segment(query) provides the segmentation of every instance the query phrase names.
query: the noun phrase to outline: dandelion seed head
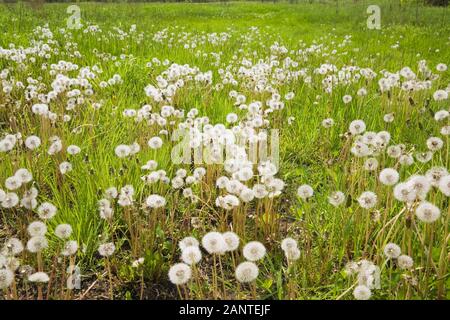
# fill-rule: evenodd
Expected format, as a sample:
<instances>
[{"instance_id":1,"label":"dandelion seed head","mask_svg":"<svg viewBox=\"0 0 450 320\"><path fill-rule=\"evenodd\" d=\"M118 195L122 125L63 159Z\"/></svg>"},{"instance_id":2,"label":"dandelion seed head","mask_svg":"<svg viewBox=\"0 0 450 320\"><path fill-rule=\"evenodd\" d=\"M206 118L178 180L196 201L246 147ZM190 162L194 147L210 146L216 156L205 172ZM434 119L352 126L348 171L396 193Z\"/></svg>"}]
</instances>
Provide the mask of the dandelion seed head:
<instances>
[{"instance_id":1,"label":"dandelion seed head","mask_svg":"<svg viewBox=\"0 0 450 320\"><path fill-rule=\"evenodd\" d=\"M226 250L227 246L222 234L218 232L210 232L203 236L202 241L202 245L208 253L213 254L223 254Z\"/></svg>"},{"instance_id":2,"label":"dandelion seed head","mask_svg":"<svg viewBox=\"0 0 450 320\"><path fill-rule=\"evenodd\" d=\"M77 252L78 248L78 243L74 240L70 240L66 242L65 243L63 249L60 253L64 256L71 256L75 254Z\"/></svg>"},{"instance_id":3,"label":"dandelion seed head","mask_svg":"<svg viewBox=\"0 0 450 320\"><path fill-rule=\"evenodd\" d=\"M46 226L43 222L39 221L35 221L30 223L27 229L27 230L31 237L38 236L43 236L45 235L47 231L47 227Z\"/></svg>"},{"instance_id":4,"label":"dandelion seed head","mask_svg":"<svg viewBox=\"0 0 450 320\"><path fill-rule=\"evenodd\" d=\"M266 249L263 244L257 241L252 241L248 243L243 247L243 254L246 259L250 261L256 261L261 259L265 256L266 252Z\"/></svg>"},{"instance_id":5,"label":"dandelion seed head","mask_svg":"<svg viewBox=\"0 0 450 320\"><path fill-rule=\"evenodd\" d=\"M226 251L231 252L229 251L234 251L238 249L240 241L239 237L236 233L229 231L222 234L222 235L226 245Z\"/></svg>"},{"instance_id":6,"label":"dandelion seed head","mask_svg":"<svg viewBox=\"0 0 450 320\"><path fill-rule=\"evenodd\" d=\"M417 207L415 213L418 219L423 222L428 223L432 223L439 219L441 212L440 214L440 210L438 207L431 203L426 201L422 201Z\"/></svg>"},{"instance_id":7,"label":"dandelion seed head","mask_svg":"<svg viewBox=\"0 0 450 320\"><path fill-rule=\"evenodd\" d=\"M412 258L410 256L406 255L400 255L397 259L397 263L400 268L405 270L410 269L413 267L414 262Z\"/></svg>"},{"instance_id":8,"label":"dandelion seed head","mask_svg":"<svg viewBox=\"0 0 450 320\"><path fill-rule=\"evenodd\" d=\"M154 194L147 197L146 201L146 205L150 208L154 209L164 207L166 203L166 199L163 197L159 195Z\"/></svg>"},{"instance_id":9,"label":"dandelion seed head","mask_svg":"<svg viewBox=\"0 0 450 320\"><path fill-rule=\"evenodd\" d=\"M28 149L33 150L38 148L41 144L41 140L39 137L35 136L28 136L25 141L25 145Z\"/></svg>"},{"instance_id":10,"label":"dandelion seed head","mask_svg":"<svg viewBox=\"0 0 450 320\"><path fill-rule=\"evenodd\" d=\"M416 198L416 194L411 184L405 183L398 183L394 188L393 192L395 197L398 201L410 203L414 201Z\"/></svg>"},{"instance_id":11,"label":"dandelion seed head","mask_svg":"<svg viewBox=\"0 0 450 320\"><path fill-rule=\"evenodd\" d=\"M439 182L439 189L442 193L448 197L450 197L450 175L445 175L447 176L442 177Z\"/></svg>"},{"instance_id":12,"label":"dandelion seed head","mask_svg":"<svg viewBox=\"0 0 450 320\"><path fill-rule=\"evenodd\" d=\"M304 184L306 185L301 185L297 190L297 194L301 199L306 200L313 196L314 192L313 188L311 186Z\"/></svg>"},{"instance_id":13,"label":"dandelion seed head","mask_svg":"<svg viewBox=\"0 0 450 320\"><path fill-rule=\"evenodd\" d=\"M55 234L58 238L63 239L67 239L71 236L72 232L73 231L71 226L68 224L59 224L55 229Z\"/></svg>"},{"instance_id":14,"label":"dandelion seed head","mask_svg":"<svg viewBox=\"0 0 450 320\"><path fill-rule=\"evenodd\" d=\"M118 191L116 187L111 187L107 189L106 189L105 193L105 197L109 199L113 199L117 198L118 194Z\"/></svg>"},{"instance_id":15,"label":"dandelion seed head","mask_svg":"<svg viewBox=\"0 0 450 320\"><path fill-rule=\"evenodd\" d=\"M443 140L437 137L429 137L431 138L427 139L426 143L429 150L434 152L440 150L443 146L444 143Z\"/></svg>"},{"instance_id":16,"label":"dandelion seed head","mask_svg":"<svg viewBox=\"0 0 450 320\"><path fill-rule=\"evenodd\" d=\"M184 238L179 242L179 246L182 251L184 251L187 247L192 246L199 246L199 242L196 238L192 237L189 236Z\"/></svg>"},{"instance_id":17,"label":"dandelion seed head","mask_svg":"<svg viewBox=\"0 0 450 320\"><path fill-rule=\"evenodd\" d=\"M8 254L17 255L23 251L24 247L22 242L17 238L11 237L13 238L10 238L6 241L2 251L2 253L8 255Z\"/></svg>"},{"instance_id":18,"label":"dandelion seed head","mask_svg":"<svg viewBox=\"0 0 450 320\"><path fill-rule=\"evenodd\" d=\"M22 185L22 181L19 177L15 176L10 176L12 177L8 177L5 181L5 185L6 189L11 190L15 190L19 189Z\"/></svg>"},{"instance_id":19,"label":"dandelion seed head","mask_svg":"<svg viewBox=\"0 0 450 320\"><path fill-rule=\"evenodd\" d=\"M366 130L366 126L363 120L355 120L351 122L349 126L349 130L352 135L357 135L362 133Z\"/></svg>"},{"instance_id":20,"label":"dandelion seed head","mask_svg":"<svg viewBox=\"0 0 450 320\"><path fill-rule=\"evenodd\" d=\"M116 156L120 158L124 158L129 156L131 152L131 148L127 145L120 145L115 148L115 152Z\"/></svg>"},{"instance_id":21,"label":"dandelion seed head","mask_svg":"<svg viewBox=\"0 0 450 320\"><path fill-rule=\"evenodd\" d=\"M75 155L80 153L81 152L81 148L75 145L71 145L67 147L67 153L71 155Z\"/></svg>"},{"instance_id":22,"label":"dandelion seed head","mask_svg":"<svg viewBox=\"0 0 450 320\"><path fill-rule=\"evenodd\" d=\"M374 207L377 203L378 199L376 194L375 193L370 191L365 191L367 192L363 192L358 199L357 199L360 206L365 209L369 209Z\"/></svg>"},{"instance_id":23,"label":"dandelion seed head","mask_svg":"<svg viewBox=\"0 0 450 320\"><path fill-rule=\"evenodd\" d=\"M201 252L198 246L190 246L185 248L182 252L181 258L183 262L189 265L196 264L201 261L202 256Z\"/></svg>"},{"instance_id":24,"label":"dandelion seed head","mask_svg":"<svg viewBox=\"0 0 450 320\"><path fill-rule=\"evenodd\" d=\"M5 289L9 287L12 283L14 279L14 274L10 269L4 268L5 269L0 269L0 289Z\"/></svg>"},{"instance_id":25,"label":"dandelion seed head","mask_svg":"<svg viewBox=\"0 0 450 320\"><path fill-rule=\"evenodd\" d=\"M45 283L49 281L49 276L44 272L37 272L32 274L28 277L28 281L32 282L41 283Z\"/></svg>"},{"instance_id":26,"label":"dandelion seed head","mask_svg":"<svg viewBox=\"0 0 450 320\"><path fill-rule=\"evenodd\" d=\"M99 254L104 257L108 257L113 255L115 251L116 247L115 247L114 243L110 242L109 243L105 243L100 245L98 249Z\"/></svg>"},{"instance_id":27,"label":"dandelion seed head","mask_svg":"<svg viewBox=\"0 0 450 320\"><path fill-rule=\"evenodd\" d=\"M413 189L418 199L425 199L427 195L431 188L431 184L425 176L417 175L413 175L415 176L410 177L407 182Z\"/></svg>"},{"instance_id":28,"label":"dandelion seed head","mask_svg":"<svg viewBox=\"0 0 450 320\"><path fill-rule=\"evenodd\" d=\"M52 204L47 202L43 202L38 208L37 211L40 218L44 220L48 220L54 217L57 211L56 207Z\"/></svg>"},{"instance_id":29,"label":"dandelion seed head","mask_svg":"<svg viewBox=\"0 0 450 320\"><path fill-rule=\"evenodd\" d=\"M328 202L332 205L336 207L337 207L344 203L346 198L344 193L340 191L333 191L328 198Z\"/></svg>"},{"instance_id":30,"label":"dandelion seed head","mask_svg":"<svg viewBox=\"0 0 450 320\"><path fill-rule=\"evenodd\" d=\"M37 235L30 238L27 243L27 250L33 253L35 253L40 252L48 247L48 243L47 239L43 236L39 235Z\"/></svg>"},{"instance_id":31,"label":"dandelion seed head","mask_svg":"<svg viewBox=\"0 0 450 320\"><path fill-rule=\"evenodd\" d=\"M384 247L384 251L383 249L385 256L389 259L395 259L399 257L401 253L401 249L400 248L397 244L393 243L389 243Z\"/></svg>"},{"instance_id":32,"label":"dandelion seed head","mask_svg":"<svg viewBox=\"0 0 450 320\"><path fill-rule=\"evenodd\" d=\"M190 280L192 272L191 268L187 264L183 263L177 263L170 268L168 273L169 279L173 284L178 285L182 285L186 283Z\"/></svg>"},{"instance_id":33,"label":"dandelion seed head","mask_svg":"<svg viewBox=\"0 0 450 320\"><path fill-rule=\"evenodd\" d=\"M386 168L382 170L379 175L379 179L382 184L389 186L393 185L397 183L399 179L399 174L396 169L390 168Z\"/></svg>"},{"instance_id":34,"label":"dandelion seed head","mask_svg":"<svg viewBox=\"0 0 450 320\"><path fill-rule=\"evenodd\" d=\"M236 267L235 274L237 280L242 283L246 283L254 281L258 277L259 271L259 270L255 263L246 261L241 263Z\"/></svg>"},{"instance_id":35,"label":"dandelion seed head","mask_svg":"<svg viewBox=\"0 0 450 320\"><path fill-rule=\"evenodd\" d=\"M333 119L331 118L327 118L322 121L322 126L325 128L331 128L334 124L335 123Z\"/></svg>"},{"instance_id":36,"label":"dandelion seed head","mask_svg":"<svg viewBox=\"0 0 450 320\"><path fill-rule=\"evenodd\" d=\"M148 142L148 146L152 149L158 149L162 147L163 143L162 139L159 137L152 137Z\"/></svg>"},{"instance_id":37,"label":"dandelion seed head","mask_svg":"<svg viewBox=\"0 0 450 320\"><path fill-rule=\"evenodd\" d=\"M20 180L21 184L24 184L32 181L33 179L33 177L31 173L28 169L23 168L17 170L14 175L16 177Z\"/></svg>"}]
</instances>

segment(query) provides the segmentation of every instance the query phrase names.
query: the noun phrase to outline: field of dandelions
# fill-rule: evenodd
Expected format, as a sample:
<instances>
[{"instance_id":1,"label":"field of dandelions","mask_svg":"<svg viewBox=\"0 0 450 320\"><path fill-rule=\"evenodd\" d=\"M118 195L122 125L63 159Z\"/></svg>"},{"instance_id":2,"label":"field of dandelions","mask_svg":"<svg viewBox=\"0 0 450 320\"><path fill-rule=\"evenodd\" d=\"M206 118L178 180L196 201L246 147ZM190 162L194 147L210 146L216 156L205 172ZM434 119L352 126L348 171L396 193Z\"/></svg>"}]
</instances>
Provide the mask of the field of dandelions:
<instances>
[{"instance_id":1,"label":"field of dandelions","mask_svg":"<svg viewBox=\"0 0 450 320\"><path fill-rule=\"evenodd\" d=\"M0 6L0 299L445 299L449 297L449 215L450 177L449 172L450 14L449 9L401 6L394 1L381 1L381 30L367 29L367 1L344 1L338 9L333 3L275 4L246 3L216 4L80 4L82 28L67 28L67 3L33 8L23 4ZM173 160L173 149L188 137L188 152L202 146L210 157L180 163ZM268 145L268 151L250 159L248 145Z\"/></svg>"}]
</instances>

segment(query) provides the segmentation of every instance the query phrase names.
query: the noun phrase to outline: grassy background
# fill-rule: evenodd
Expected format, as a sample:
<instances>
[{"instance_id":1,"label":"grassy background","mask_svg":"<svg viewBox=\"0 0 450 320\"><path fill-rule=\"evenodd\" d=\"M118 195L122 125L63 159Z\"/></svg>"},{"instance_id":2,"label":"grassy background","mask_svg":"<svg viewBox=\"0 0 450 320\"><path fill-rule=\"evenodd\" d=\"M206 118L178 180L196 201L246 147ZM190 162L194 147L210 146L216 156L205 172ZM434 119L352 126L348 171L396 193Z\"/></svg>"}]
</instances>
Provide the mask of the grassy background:
<instances>
[{"instance_id":1,"label":"grassy background","mask_svg":"<svg viewBox=\"0 0 450 320\"><path fill-rule=\"evenodd\" d=\"M113 146L140 140L142 147L151 133L147 128L121 118L121 111L127 108L137 108L148 101L143 89L164 67L149 71L144 65L154 57L197 67L204 71L211 69L217 76L217 69L211 66L211 60L195 56L192 51L177 45L172 48L150 41L153 33L164 28L177 26L190 33L230 32L233 36L227 44L219 47L202 46L203 51L223 51L222 61L229 61L243 45L240 35L246 34L251 26L260 27L261 35L244 46L244 53L256 50L263 56L269 55L268 47L276 40L291 49L298 49L300 40L309 45L315 42L324 44L325 52L335 49L344 54L327 57L313 55L304 65L315 68L326 61L338 65L355 65L394 72L405 66L415 69L419 60L426 59L430 66L450 62L450 13L448 8L417 7L394 1L341 1L325 1L311 4L257 3L178 4L174 3L124 4L79 3L83 24L98 24L105 32L115 27L128 30L131 24L137 24L138 32L144 32L144 40L139 44L132 39L121 40L114 36L101 41L95 36L73 30L72 35L83 57L66 59L82 66L98 64L104 69L104 80L118 72L125 81L123 85L101 91L95 98L105 100L103 112L93 114L89 110L83 111L67 125L55 127L41 134L45 137L57 134L65 138L65 144L78 144L89 158L78 157L71 160L75 170L60 183L54 171L59 160L42 153L31 158L17 154L13 161L0 153L0 181L11 175L17 167L25 166L32 169L41 192L41 200L48 199L60 209L53 223L69 223L74 227L77 240L86 246L86 254L81 257L86 272L97 272L96 249L104 226L96 210L101 191L113 185L119 187L125 184L141 185L139 165L119 160L114 156ZM345 253L333 248L322 250L329 239L319 236L331 232L337 242L343 235L332 231L335 226L345 222L326 214L331 209L326 201L327 192L334 188L346 188L346 169L339 163L327 165L330 155L337 155L343 144L338 134L345 131L350 121L359 118L365 120L370 130L384 130L382 98L376 95L341 108L341 96L347 93L355 95L356 87L338 87L336 96L320 100L315 106L316 95L322 93L319 84L311 89L295 83L282 90L293 90L298 94L282 115L296 117L295 124L282 132L281 177L287 181L288 189L279 210L302 210L293 199L296 187L302 183L311 183L318 195L314 208L321 221L312 227L318 235L313 259L299 278L301 298L332 298L342 293L347 283L339 273ZM27 46L34 27L48 23L52 31L65 26L67 4L47 4L37 10L22 4L0 5L0 46L6 48L10 43ZM431 116L423 116L417 107L407 115L400 114L395 127L389 128L393 140L422 148L427 138L438 129ZM214 122L224 121L226 114L235 109L225 93L208 92L201 88L192 88L176 106L186 109L196 107ZM159 253L149 252L149 277L157 278L164 274L172 260L178 259L173 255L175 242L191 232L183 228L161 236ZM267 264L263 273L272 275L268 283L261 283L262 297L283 297L283 292L277 284L277 265L283 258L274 256ZM18 127L24 136L38 133L41 125L26 113L17 113ZM367 30L366 25L368 4L380 4L382 30ZM126 59L119 68L110 61L99 59L92 54L93 49L113 55L132 54L134 59ZM326 117L333 117L337 124L332 134L325 139L319 123ZM175 170L170 163L168 149L158 153L156 159L170 175ZM11 132L10 113L1 110L0 131ZM37 64L24 72L14 71L19 78L42 75ZM145 148L134 161L142 163L154 157L152 152ZM181 215L198 209L181 202L175 210ZM7 224L5 235L9 234L15 220L3 213L3 223ZM416 164L401 174L426 170L430 165ZM139 186L137 201L141 200L151 191ZM345 48L339 47L346 35L351 35L351 45ZM120 268L117 272L126 282L130 274ZM76 135L71 133L73 128L91 124ZM59 32L54 33L61 46L67 41ZM0 70L11 63L0 58ZM322 264L326 266L317 273L307 274ZM443 106L432 103L429 110L435 111ZM63 51L62 56L51 58L53 63L63 58L67 53ZM408 101L401 101L396 108L402 110ZM331 147L329 155L323 150L328 143ZM449 73L440 83L446 86ZM426 97L418 96L417 100L422 104ZM391 48L399 41L399 49ZM207 226L197 233L211 229ZM119 255L117 259L128 259ZM377 84L371 84L373 91Z\"/></svg>"}]
</instances>

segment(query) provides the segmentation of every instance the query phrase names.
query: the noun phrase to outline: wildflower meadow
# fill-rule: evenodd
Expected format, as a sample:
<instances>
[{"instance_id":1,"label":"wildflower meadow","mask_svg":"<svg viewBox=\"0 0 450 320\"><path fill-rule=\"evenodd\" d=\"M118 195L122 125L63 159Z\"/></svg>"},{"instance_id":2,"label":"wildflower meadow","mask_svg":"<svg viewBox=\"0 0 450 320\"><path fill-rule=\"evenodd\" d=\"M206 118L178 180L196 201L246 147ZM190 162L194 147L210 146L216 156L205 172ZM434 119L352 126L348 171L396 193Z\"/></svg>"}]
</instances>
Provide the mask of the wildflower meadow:
<instances>
[{"instance_id":1,"label":"wildflower meadow","mask_svg":"<svg viewBox=\"0 0 450 320\"><path fill-rule=\"evenodd\" d=\"M0 4L0 300L167 300L444 300L450 297L449 241L450 151L450 8L427 1L324 0L320 1L176 3L10 2Z\"/></svg>"}]
</instances>

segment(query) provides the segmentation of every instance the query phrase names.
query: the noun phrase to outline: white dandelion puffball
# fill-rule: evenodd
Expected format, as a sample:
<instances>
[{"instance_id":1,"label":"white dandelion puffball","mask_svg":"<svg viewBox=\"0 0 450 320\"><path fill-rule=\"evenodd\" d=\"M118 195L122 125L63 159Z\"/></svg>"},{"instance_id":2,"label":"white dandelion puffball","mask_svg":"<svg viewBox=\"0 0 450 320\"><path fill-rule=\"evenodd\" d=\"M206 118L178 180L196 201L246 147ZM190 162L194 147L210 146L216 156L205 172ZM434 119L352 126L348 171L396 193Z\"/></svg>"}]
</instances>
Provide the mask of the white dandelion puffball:
<instances>
[{"instance_id":1,"label":"white dandelion puffball","mask_svg":"<svg viewBox=\"0 0 450 320\"><path fill-rule=\"evenodd\" d=\"M440 216L440 209L436 206L431 203L426 201L422 201L418 206L416 209L415 213L418 219L423 222L427 223L431 223L436 221Z\"/></svg>"},{"instance_id":2,"label":"white dandelion puffball","mask_svg":"<svg viewBox=\"0 0 450 320\"><path fill-rule=\"evenodd\" d=\"M413 188L410 184L406 183L398 183L394 188L393 193L394 191L394 196L398 201L410 203L414 201L416 198L416 194Z\"/></svg>"},{"instance_id":3,"label":"white dandelion puffball","mask_svg":"<svg viewBox=\"0 0 450 320\"><path fill-rule=\"evenodd\" d=\"M361 88L357 91L357 95L359 96L363 96L367 95L367 89L365 88Z\"/></svg>"},{"instance_id":4,"label":"white dandelion puffball","mask_svg":"<svg viewBox=\"0 0 450 320\"><path fill-rule=\"evenodd\" d=\"M342 99L345 105L346 104L347 104L351 102L352 100L352 96L348 95L344 95Z\"/></svg>"},{"instance_id":5,"label":"white dandelion puffball","mask_svg":"<svg viewBox=\"0 0 450 320\"><path fill-rule=\"evenodd\" d=\"M3 200L1 203L2 207L5 208L12 208L16 206L19 202L19 198L17 194L13 192L10 192L3 195L0 194L4 199Z\"/></svg>"},{"instance_id":6,"label":"white dandelion puffball","mask_svg":"<svg viewBox=\"0 0 450 320\"><path fill-rule=\"evenodd\" d=\"M265 256L266 252L266 249L263 244L257 241L251 241L244 246L243 250L243 254L246 259L250 261L256 261L261 259Z\"/></svg>"},{"instance_id":7,"label":"white dandelion puffball","mask_svg":"<svg viewBox=\"0 0 450 320\"><path fill-rule=\"evenodd\" d=\"M177 263L170 268L168 273L169 279L173 284L178 285L182 285L186 283L190 280L192 272L190 266L184 263Z\"/></svg>"},{"instance_id":8,"label":"white dandelion puffball","mask_svg":"<svg viewBox=\"0 0 450 320\"><path fill-rule=\"evenodd\" d=\"M444 143L443 140L437 137L430 137L426 142L427 146L430 151L436 151L440 150L443 146Z\"/></svg>"},{"instance_id":9,"label":"white dandelion puffball","mask_svg":"<svg viewBox=\"0 0 450 320\"><path fill-rule=\"evenodd\" d=\"M9 238L5 243L3 251L6 252L13 254L11 255L17 255L23 251L24 247L22 241L17 238Z\"/></svg>"},{"instance_id":10,"label":"white dandelion puffball","mask_svg":"<svg viewBox=\"0 0 450 320\"><path fill-rule=\"evenodd\" d=\"M47 227L46 226L43 222L39 221L33 221L35 222L31 222L27 228L28 233L33 237L36 236L43 236L45 235L47 231Z\"/></svg>"},{"instance_id":11,"label":"white dandelion puffball","mask_svg":"<svg viewBox=\"0 0 450 320\"><path fill-rule=\"evenodd\" d=\"M442 193L448 197L450 197L450 175L445 175L447 176L442 177L439 182L439 189Z\"/></svg>"},{"instance_id":12,"label":"white dandelion puffball","mask_svg":"<svg viewBox=\"0 0 450 320\"><path fill-rule=\"evenodd\" d=\"M48 220L52 218L56 214L57 210L55 206L53 204L46 202L44 202L38 207L37 212L40 218L44 220Z\"/></svg>"},{"instance_id":13,"label":"white dandelion puffball","mask_svg":"<svg viewBox=\"0 0 450 320\"><path fill-rule=\"evenodd\" d=\"M32 176L31 172L24 168L17 170L14 175L16 177L20 180L22 184L30 182L33 180L33 176Z\"/></svg>"},{"instance_id":14,"label":"white dandelion puffball","mask_svg":"<svg viewBox=\"0 0 450 320\"><path fill-rule=\"evenodd\" d=\"M334 206L337 207L340 205L344 203L346 198L344 193L340 191L334 191L336 192L332 192L328 198L329 203Z\"/></svg>"},{"instance_id":15,"label":"white dandelion puffball","mask_svg":"<svg viewBox=\"0 0 450 320\"><path fill-rule=\"evenodd\" d=\"M99 254L104 257L108 257L112 255L116 249L114 243L110 242L111 243L105 243L100 245L98 249Z\"/></svg>"},{"instance_id":16,"label":"white dandelion puffball","mask_svg":"<svg viewBox=\"0 0 450 320\"><path fill-rule=\"evenodd\" d=\"M72 171L73 168L71 163L66 161L64 162L63 162L59 165L59 169L61 173L62 174L64 175L65 174Z\"/></svg>"},{"instance_id":17,"label":"white dandelion puffball","mask_svg":"<svg viewBox=\"0 0 450 320\"><path fill-rule=\"evenodd\" d=\"M390 168L386 168L382 170L379 175L379 179L382 184L389 186L393 185L397 183L399 179L399 174L396 169Z\"/></svg>"},{"instance_id":18,"label":"white dandelion puffball","mask_svg":"<svg viewBox=\"0 0 450 320\"><path fill-rule=\"evenodd\" d=\"M226 121L231 124L232 123L233 123L237 122L238 118L237 114L233 113L228 113L226 117Z\"/></svg>"},{"instance_id":19,"label":"white dandelion puffball","mask_svg":"<svg viewBox=\"0 0 450 320\"><path fill-rule=\"evenodd\" d=\"M439 63L436 67L436 70L440 72L445 72L447 69L447 65L443 63Z\"/></svg>"},{"instance_id":20,"label":"white dandelion puffball","mask_svg":"<svg viewBox=\"0 0 450 320\"><path fill-rule=\"evenodd\" d=\"M327 128L331 128L334 124L335 123L333 119L331 118L327 118L323 120L321 124L322 124L323 127L329 129Z\"/></svg>"},{"instance_id":21,"label":"white dandelion puffball","mask_svg":"<svg viewBox=\"0 0 450 320\"><path fill-rule=\"evenodd\" d=\"M259 271L259 270L255 263L246 261L241 263L236 267L235 274L237 280L242 283L246 283L254 281L258 277Z\"/></svg>"},{"instance_id":22,"label":"white dandelion puffball","mask_svg":"<svg viewBox=\"0 0 450 320\"><path fill-rule=\"evenodd\" d=\"M374 207L377 203L377 196L374 192L368 191L364 192L363 192L357 200L360 206L365 209L369 209Z\"/></svg>"},{"instance_id":23,"label":"white dandelion puffball","mask_svg":"<svg viewBox=\"0 0 450 320\"><path fill-rule=\"evenodd\" d=\"M25 145L28 149L33 150L38 148L41 144L41 140L39 137L35 136L28 136L25 141Z\"/></svg>"},{"instance_id":24,"label":"white dandelion puffball","mask_svg":"<svg viewBox=\"0 0 450 320\"><path fill-rule=\"evenodd\" d=\"M234 251L238 249L240 241L239 236L235 233L230 231L222 234L223 237L226 244L226 251L231 252L229 251Z\"/></svg>"},{"instance_id":25,"label":"white dandelion puffball","mask_svg":"<svg viewBox=\"0 0 450 320\"><path fill-rule=\"evenodd\" d=\"M301 199L306 200L313 196L314 192L312 187L308 185L304 184L306 185L300 185L302 186L298 187L297 192L298 195Z\"/></svg>"},{"instance_id":26,"label":"white dandelion puffball","mask_svg":"<svg viewBox=\"0 0 450 320\"><path fill-rule=\"evenodd\" d=\"M284 251L286 257L288 261L295 261L299 259L300 257L300 250L297 248L292 248Z\"/></svg>"},{"instance_id":27,"label":"white dandelion puffball","mask_svg":"<svg viewBox=\"0 0 450 320\"><path fill-rule=\"evenodd\" d=\"M72 227L68 224L61 224L56 227L54 232L57 237L61 239L68 239L72 233Z\"/></svg>"},{"instance_id":28,"label":"white dandelion puffball","mask_svg":"<svg viewBox=\"0 0 450 320\"><path fill-rule=\"evenodd\" d=\"M387 123L390 123L394 121L395 117L394 119L394 114L392 113L388 113L390 114L386 114L383 116L383 120Z\"/></svg>"},{"instance_id":29,"label":"white dandelion puffball","mask_svg":"<svg viewBox=\"0 0 450 320\"><path fill-rule=\"evenodd\" d=\"M41 283L45 283L49 281L49 276L44 272L37 272L32 274L28 277L28 281L33 282Z\"/></svg>"},{"instance_id":30,"label":"white dandelion puffball","mask_svg":"<svg viewBox=\"0 0 450 320\"><path fill-rule=\"evenodd\" d=\"M399 257L401 253L401 249L397 244L393 243L388 243L384 248L383 252L388 259L395 259Z\"/></svg>"},{"instance_id":31,"label":"white dandelion puffball","mask_svg":"<svg viewBox=\"0 0 450 320\"><path fill-rule=\"evenodd\" d=\"M106 198L110 199L114 199L117 198L118 195L118 191L116 187L109 187L109 188L105 190L105 194Z\"/></svg>"},{"instance_id":32,"label":"white dandelion puffball","mask_svg":"<svg viewBox=\"0 0 450 320\"><path fill-rule=\"evenodd\" d=\"M131 148L127 145L120 145L115 148L115 152L116 156L120 158L124 158L129 156L131 152Z\"/></svg>"},{"instance_id":33,"label":"white dandelion puffball","mask_svg":"<svg viewBox=\"0 0 450 320\"><path fill-rule=\"evenodd\" d=\"M5 289L9 287L12 283L14 279L14 273L9 269L0 269L0 289Z\"/></svg>"},{"instance_id":34,"label":"white dandelion puffball","mask_svg":"<svg viewBox=\"0 0 450 320\"><path fill-rule=\"evenodd\" d=\"M397 259L397 263L400 268L403 269L411 269L413 266L414 262L412 258L410 256L406 255L400 255Z\"/></svg>"},{"instance_id":35,"label":"white dandelion puffball","mask_svg":"<svg viewBox=\"0 0 450 320\"><path fill-rule=\"evenodd\" d=\"M416 194L417 198L422 199L422 200L426 198L427 194L430 190L432 186L429 180L424 176L419 175L415 175L411 177L410 177L407 183L411 186Z\"/></svg>"},{"instance_id":36,"label":"white dandelion puffball","mask_svg":"<svg viewBox=\"0 0 450 320\"><path fill-rule=\"evenodd\" d=\"M436 121L441 121L449 117L450 116L450 112L446 110L438 110L434 115L435 122Z\"/></svg>"},{"instance_id":37,"label":"white dandelion puffball","mask_svg":"<svg viewBox=\"0 0 450 320\"><path fill-rule=\"evenodd\" d=\"M371 296L371 291L367 286L363 285L359 285L354 289L353 294L354 298L358 300L369 300Z\"/></svg>"},{"instance_id":38,"label":"white dandelion puffball","mask_svg":"<svg viewBox=\"0 0 450 320\"><path fill-rule=\"evenodd\" d=\"M10 176L12 177L8 177L5 181L5 185L6 189L10 190L12 190L10 191L19 189L22 185L22 182L20 178L16 176Z\"/></svg>"},{"instance_id":39,"label":"white dandelion puffball","mask_svg":"<svg viewBox=\"0 0 450 320\"><path fill-rule=\"evenodd\" d=\"M192 237L189 236L182 239L179 243L179 247L183 252L187 247L192 246L199 246L199 242L196 238Z\"/></svg>"},{"instance_id":40,"label":"white dandelion puffball","mask_svg":"<svg viewBox=\"0 0 450 320\"><path fill-rule=\"evenodd\" d=\"M65 243L62 251L61 252L62 255L65 256L69 256L73 255L77 252L78 248L78 243L74 240L70 240Z\"/></svg>"},{"instance_id":41,"label":"white dandelion puffball","mask_svg":"<svg viewBox=\"0 0 450 320\"><path fill-rule=\"evenodd\" d=\"M349 126L349 130L352 135L357 135L362 133L366 130L366 126L363 120L355 120L351 122Z\"/></svg>"},{"instance_id":42,"label":"white dandelion puffball","mask_svg":"<svg viewBox=\"0 0 450 320\"><path fill-rule=\"evenodd\" d=\"M35 253L40 252L48 247L48 243L47 239L43 236L34 236L30 238L27 243L27 250L33 253Z\"/></svg>"},{"instance_id":43,"label":"white dandelion puffball","mask_svg":"<svg viewBox=\"0 0 450 320\"><path fill-rule=\"evenodd\" d=\"M190 246L186 248L182 251L182 253L181 258L183 262L189 265L196 264L201 260L202 256L201 252L198 246Z\"/></svg>"},{"instance_id":44,"label":"white dandelion puffball","mask_svg":"<svg viewBox=\"0 0 450 320\"><path fill-rule=\"evenodd\" d=\"M164 207L166 203L166 199L163 197L159 195L154 194L147 197L146 201L146 205L150 208L154 208L153 209Z\"/></svg>"},{"instance_id":45,"label":"white dandelion puffball","mask_svg":"<svg viewBox=\"0 0 450 320\"><path fill-rule=\"evenodd\" d=\"M225 252L227 247L226 243L222 234L218 232L208 232L202 239L202 245L208 253L213 254L221 254Z\"/></svg>"},{"instance_id":46,"label":"white dandelion puffball","mask_svg":"<svg viewBox=\"0 0 450 320\"><path fill-rule=\"evenodd\" d=\"M433 93L433 97L435 101L442 101L447 99L448 98L448 94L447 91L443 90L438 90Z\"/></svg>"},{"instance_id":47,"label":"white dandelion puffball","mask_svg":"<svg viewBox=\"0 0 450 320\"><path fill-rule=\"evenodd\" d=\"M71 155L75 155L80 153L81 151L80 147L79 147L75 145L71 145L67 147L67 153Z\"/></svg>"},{"instance_id":48,"label":"white dandelion puffball","mask_svg":"<svg viewBox=\"0 0 450 320\"><path fill-rule=\"evenodd\" d=\"M148 142L148 146L152 149L158 149L162 147L163 143L162 139L159 137L152 137Z\"/></svg>"},{"instance_id":49,"label":"white dandelion puffball","mask_svg":"<svg viewBox=\"0 0 450 320\"><path fill-rule=\"evenodd\" d=\"M281 247L283 251L285 251L293 249L298 247L297 241L294 239L289 237L284 239L283 239L281 243Z\"/></svg>"}]
</instances>

